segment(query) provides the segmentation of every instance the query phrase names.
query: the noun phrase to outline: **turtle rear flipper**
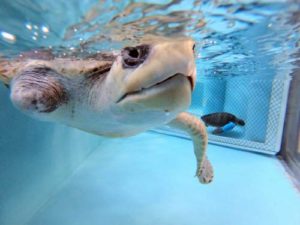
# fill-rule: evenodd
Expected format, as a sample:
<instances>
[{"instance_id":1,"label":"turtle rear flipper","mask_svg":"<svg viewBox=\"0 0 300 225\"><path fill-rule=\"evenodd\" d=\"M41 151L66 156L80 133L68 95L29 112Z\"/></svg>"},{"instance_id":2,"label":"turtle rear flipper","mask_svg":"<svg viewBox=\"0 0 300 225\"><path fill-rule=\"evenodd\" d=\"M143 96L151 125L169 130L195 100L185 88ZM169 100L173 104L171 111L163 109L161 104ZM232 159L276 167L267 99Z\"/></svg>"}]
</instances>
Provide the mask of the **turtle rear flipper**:
<instances>
[{"instance_id":1,"label":"turtle rear flipper","mask_svg":"<svg viewBox=\"0 0 300 225\"><path fill-rule=\"evenodd\" d=\"M67 102L68 98L67 93L64 86L60 80L60 75L56 73L56 72L49 68L42 67L40 68L30 68L25 70L14 78L11 83L11 99L13 103L16 107L22 111L28 112L47 113L51 112L58 108L63 103Z\"/></svg>"}]
</instances>

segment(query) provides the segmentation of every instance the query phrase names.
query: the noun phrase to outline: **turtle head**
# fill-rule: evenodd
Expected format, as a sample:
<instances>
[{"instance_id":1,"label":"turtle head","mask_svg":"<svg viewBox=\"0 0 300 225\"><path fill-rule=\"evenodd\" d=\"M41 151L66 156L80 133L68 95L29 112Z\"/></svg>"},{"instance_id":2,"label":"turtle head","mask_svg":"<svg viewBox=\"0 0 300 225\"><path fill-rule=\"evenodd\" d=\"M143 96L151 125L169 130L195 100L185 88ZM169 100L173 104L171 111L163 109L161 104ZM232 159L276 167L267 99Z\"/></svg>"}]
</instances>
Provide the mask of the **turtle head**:
<instances>
[{"instance_id":1,"label":"turtle head","mask_svg":"<svg viewBox=\"0 0 300 225\"><path fill-rule=\"evenodd\" d=\"M151 42L133 47L125 47L116 59L107 78L107 86L110 87L111 101L114 103L113 112L124 123L144 125L148 127L150 122L153 126L166 123L175 118L177 114L186 110L190 104L192 91L195 85L196 71L194 52L195 45L193 40L186 38L180 38L180 39Z\"/></svg>"}]
</instances>

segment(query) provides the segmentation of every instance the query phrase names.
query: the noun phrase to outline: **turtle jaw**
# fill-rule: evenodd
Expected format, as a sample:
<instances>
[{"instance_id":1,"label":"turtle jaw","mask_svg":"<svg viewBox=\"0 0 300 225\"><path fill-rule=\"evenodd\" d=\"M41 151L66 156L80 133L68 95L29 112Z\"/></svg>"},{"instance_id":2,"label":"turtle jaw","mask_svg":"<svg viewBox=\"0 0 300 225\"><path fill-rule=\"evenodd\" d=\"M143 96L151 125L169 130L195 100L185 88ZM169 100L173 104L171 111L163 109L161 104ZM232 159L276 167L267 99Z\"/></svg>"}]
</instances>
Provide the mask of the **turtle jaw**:
<instances>
[{"instance_id":1,"label":"turtle jaw","mask_svg":"<svg viewBox=\"0 0 300 225\"><path fill-rule=\"evenodd\" d=\"M178 73L175 74L153 85L151 85L147 87L141 87L140 89L133 91L125 93L125 94L118 99L116 103L120 103L124 100L126 100L126 98L137 95L143 95L143 94L151 89L159 88L159 87L163 86L174 79L177 79L178 76L183 76L187 78L190 84L191 91L192 89L193 91L194 84L193 77L191 76L186 76L182 74Z\"/></svg>"},{"instance_id":2,"label":"turtle jaw","mask_svg":"<svg viewBox=\"0 0 300 225\"><path fill-rule=\"evenodd\" d=\"M191 95L193 84L192 76L188 76L178 73L171 76L166 79L151 86L146 88L142 88L136 91L126 93L118 100L116 104L124 109L126 109L130 112L134 113L136 112L151 111L155 111L156 113L160 111L164 113L168 112L175 114L185 110L189 106L191 99Z\"/></svg>"}]
</instances>

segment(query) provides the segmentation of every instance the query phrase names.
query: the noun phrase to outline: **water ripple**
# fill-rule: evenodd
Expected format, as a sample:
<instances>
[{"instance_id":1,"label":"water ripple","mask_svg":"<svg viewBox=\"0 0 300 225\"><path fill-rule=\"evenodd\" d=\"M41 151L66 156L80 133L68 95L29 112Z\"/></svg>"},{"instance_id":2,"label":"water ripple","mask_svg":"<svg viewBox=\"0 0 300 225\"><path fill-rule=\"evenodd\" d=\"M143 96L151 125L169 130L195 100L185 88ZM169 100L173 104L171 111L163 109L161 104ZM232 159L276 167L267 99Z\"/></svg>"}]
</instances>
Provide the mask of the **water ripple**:
<instances>
[{"instance_id":1,"label":"water ripple","mask_svg":"<svg viewBox=\"0 0 300 225\"><path fill-rule=\"evenodd\" d=\"M68 1L58 0L54 2L49 0L17 0L13 1L2 0L0 14L4 19L0 27L0 44L1 54L9 57L29 50L41 48L45 49L49 48L58 55L65 56L69 54L80 56L90 54L104 50L118 49L126 45L133 45L138 43L147 36L180 36L184 35L193 37L197 43L197 62L202 66L201 71L205 76L240 76L244 74L258 74L263 72L269 67L279 68L295 63L298 59L297 53L300 45L300 7L297 1L271 0L262 0L258 1L250 0L214 0L210 1L200 0L142 1L122 0L113 0L109 1L99 0Z\"/></svg>"}]
</instances>

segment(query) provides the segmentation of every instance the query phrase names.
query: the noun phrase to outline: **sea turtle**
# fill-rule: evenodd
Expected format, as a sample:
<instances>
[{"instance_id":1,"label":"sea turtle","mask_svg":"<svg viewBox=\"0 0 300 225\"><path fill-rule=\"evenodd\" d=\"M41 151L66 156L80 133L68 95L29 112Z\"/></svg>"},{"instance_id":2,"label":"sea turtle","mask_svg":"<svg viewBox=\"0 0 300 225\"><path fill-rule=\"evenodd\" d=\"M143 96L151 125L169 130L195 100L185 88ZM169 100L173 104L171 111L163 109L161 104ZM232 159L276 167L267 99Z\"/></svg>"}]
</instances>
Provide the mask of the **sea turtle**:
<instances>
[{"instance_id":1,"label":"sea turtle","mask_svg":"<svg viewBox=\"0 0 300 225\"><path fill-rule=\"evenodd\" d=\"M245 124L244 120L238 118L234 115L230 113L224 112L215 112L217 113L213 113L202 116L201 118L205 123L206 126L210 126L217 127L213 132L213 134L219 134L225 132L223 131L228 131L233 129L236 125L244 126Z\"/></svg>"},{"instance_id":2,"label":"sea turtle","mask_svg":"<svg viewBox=\"0 0 300 225\"><path fill-rule=\"evenodd\" d=\"M26 53L16 59L2 59L0 63L0 78L5 84L10 86L10 97L15 107L30 116L49 121L54 121L66 124L94 134L111 137L119 137L130 136L163 125L168 125L188 132L193 140L195 153L197 161L197 170L196 175L202 183L208 183L212 181L213 175L212 167L206 156L207 140L207 135L205 127L201 120L185 111L190 104L192 91L195 85L196 73L194 58L194 41L188 38L178 38L173 40L149 41L133 47L126 47L118 52L96 54L85 58L65 57L61 58L55 57L50 53L40 52Z\"/></svg>"}]
</instances>

